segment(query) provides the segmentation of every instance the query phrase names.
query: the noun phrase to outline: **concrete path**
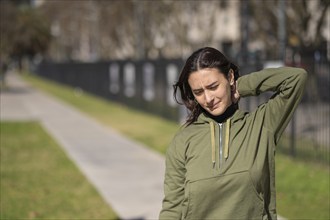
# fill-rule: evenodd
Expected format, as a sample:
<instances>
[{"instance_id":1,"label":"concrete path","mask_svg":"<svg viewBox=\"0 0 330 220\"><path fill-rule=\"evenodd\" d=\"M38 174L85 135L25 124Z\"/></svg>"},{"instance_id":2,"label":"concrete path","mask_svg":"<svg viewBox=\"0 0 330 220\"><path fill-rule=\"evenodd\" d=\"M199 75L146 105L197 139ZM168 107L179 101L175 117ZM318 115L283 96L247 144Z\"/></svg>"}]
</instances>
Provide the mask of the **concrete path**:
<instances>
[{"instance_id":1,"label":"concrete path","mask_svg":"<svg viewBox=\"0 0 330 220\"><path fill-rule=\"evenodd\" d=\"M83 173L96 188L104 199L114 209L121 219L157 219L161 206L163 195L164 161L163 156L119 134L113 130L96 122L76 109L57 99L30 87L28 84L21 80L18 75L11 73L7 75L6 82L9 88L1 92L0 98L1 102L0 120L5 121L19 121L38 120L43 126L65 150L70 158L76 163Z\"/></svg>"}]
</instances>

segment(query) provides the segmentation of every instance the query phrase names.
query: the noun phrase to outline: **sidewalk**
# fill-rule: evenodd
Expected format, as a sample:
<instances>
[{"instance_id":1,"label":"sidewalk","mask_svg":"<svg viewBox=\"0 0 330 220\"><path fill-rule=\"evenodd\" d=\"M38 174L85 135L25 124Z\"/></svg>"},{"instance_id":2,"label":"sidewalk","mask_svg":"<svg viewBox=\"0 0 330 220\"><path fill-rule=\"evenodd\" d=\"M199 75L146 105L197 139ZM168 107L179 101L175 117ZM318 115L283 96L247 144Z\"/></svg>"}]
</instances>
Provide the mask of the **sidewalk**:
<instances>
[{"instance_id":1,"label":"sidewalk","mask_svg":"<svg viewBox=\"0 0 330 220\"><path fill-rule=\"evenodd\" d=\"M106 202L108 202L121 219L157 219L161 206L163 195L164 161L163 156L121 135L110 128L103 126L77 110L57 99L39 91L34 89L20 79L18 75L11 73L7 75L6 81L9 89L1 92L0 97L1 104L0 113L0 120L13 121L19 121L38 120L43 126L65 150L70 158L75 162L82 172L96 188Z\"/></svg>"}]
</instances>

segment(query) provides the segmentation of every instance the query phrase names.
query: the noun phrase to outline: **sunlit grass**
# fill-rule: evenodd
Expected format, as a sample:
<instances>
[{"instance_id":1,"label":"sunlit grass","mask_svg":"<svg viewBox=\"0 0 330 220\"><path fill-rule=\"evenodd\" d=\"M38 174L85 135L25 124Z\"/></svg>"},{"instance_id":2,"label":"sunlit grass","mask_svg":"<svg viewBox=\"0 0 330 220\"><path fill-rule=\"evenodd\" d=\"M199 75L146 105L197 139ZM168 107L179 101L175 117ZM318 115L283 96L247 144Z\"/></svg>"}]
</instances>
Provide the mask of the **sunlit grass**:
<instances>
[{"instance_id":1,"label":"sunlit grass","mask_svg":"<svg viewBox=\"0 0 330 220\"><path fill-rule=\"evenodd\" d=\"M1 156L1 174L0 195L1 199L0 214L1 219L110 219L117 219L116 215L100 196L95 189L80 172L63 151L42 128L37 122L27 122L23 123L7 122L1 122L0 136Z\"/></svg>"},{"instance_id":2,"label":"sunlit grass","mask_svg":"<svg viewBox=\"0 0 330 220\"><path fill-rule=\"evenodd\" d=\"M330 219L330 176L329 167L324 166L313 163L308 163L280 154L276 155L276 177L277 199L277 207L279 213L289 219Z\"/></svg>"}]
</instances>

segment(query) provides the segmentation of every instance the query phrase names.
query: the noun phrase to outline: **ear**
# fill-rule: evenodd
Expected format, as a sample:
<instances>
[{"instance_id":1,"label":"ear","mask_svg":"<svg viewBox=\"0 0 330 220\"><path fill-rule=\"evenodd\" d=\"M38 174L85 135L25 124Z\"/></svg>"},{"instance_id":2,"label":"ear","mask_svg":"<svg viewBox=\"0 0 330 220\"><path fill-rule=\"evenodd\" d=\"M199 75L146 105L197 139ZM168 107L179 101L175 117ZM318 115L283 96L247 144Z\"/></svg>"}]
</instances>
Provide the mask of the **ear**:
<instances>
[{"instance_id":1,"label":"ear","mask_svg":"<svg viewBox=\"0 0 330 220\"><path fill-rule=\"evenodd\" d=\"M235 82L234 76L234 72L231 68L229 71L228 80L231 86L233 86Z\"/></svg>"}]
</instances>

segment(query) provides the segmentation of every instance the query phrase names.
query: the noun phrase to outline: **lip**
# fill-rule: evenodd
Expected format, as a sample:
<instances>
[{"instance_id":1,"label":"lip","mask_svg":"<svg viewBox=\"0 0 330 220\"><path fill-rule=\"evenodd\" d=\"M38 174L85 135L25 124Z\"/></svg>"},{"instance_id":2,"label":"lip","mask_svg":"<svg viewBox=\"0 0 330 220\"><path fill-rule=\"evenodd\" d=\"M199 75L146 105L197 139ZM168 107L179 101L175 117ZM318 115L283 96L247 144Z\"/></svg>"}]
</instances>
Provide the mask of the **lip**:
<instances>
[{"instance_id":1,"label":"lip","mask_svg":"<svg viewBox=\"0 0 330 220\"><path fill-rule=\"evenodd\" d=\"M207 107L211 110L210 111L216 110L214 109L218 108L218 106L219 102L217 103L215 103L214 105Z\"/></svg>"}]
</instances>

